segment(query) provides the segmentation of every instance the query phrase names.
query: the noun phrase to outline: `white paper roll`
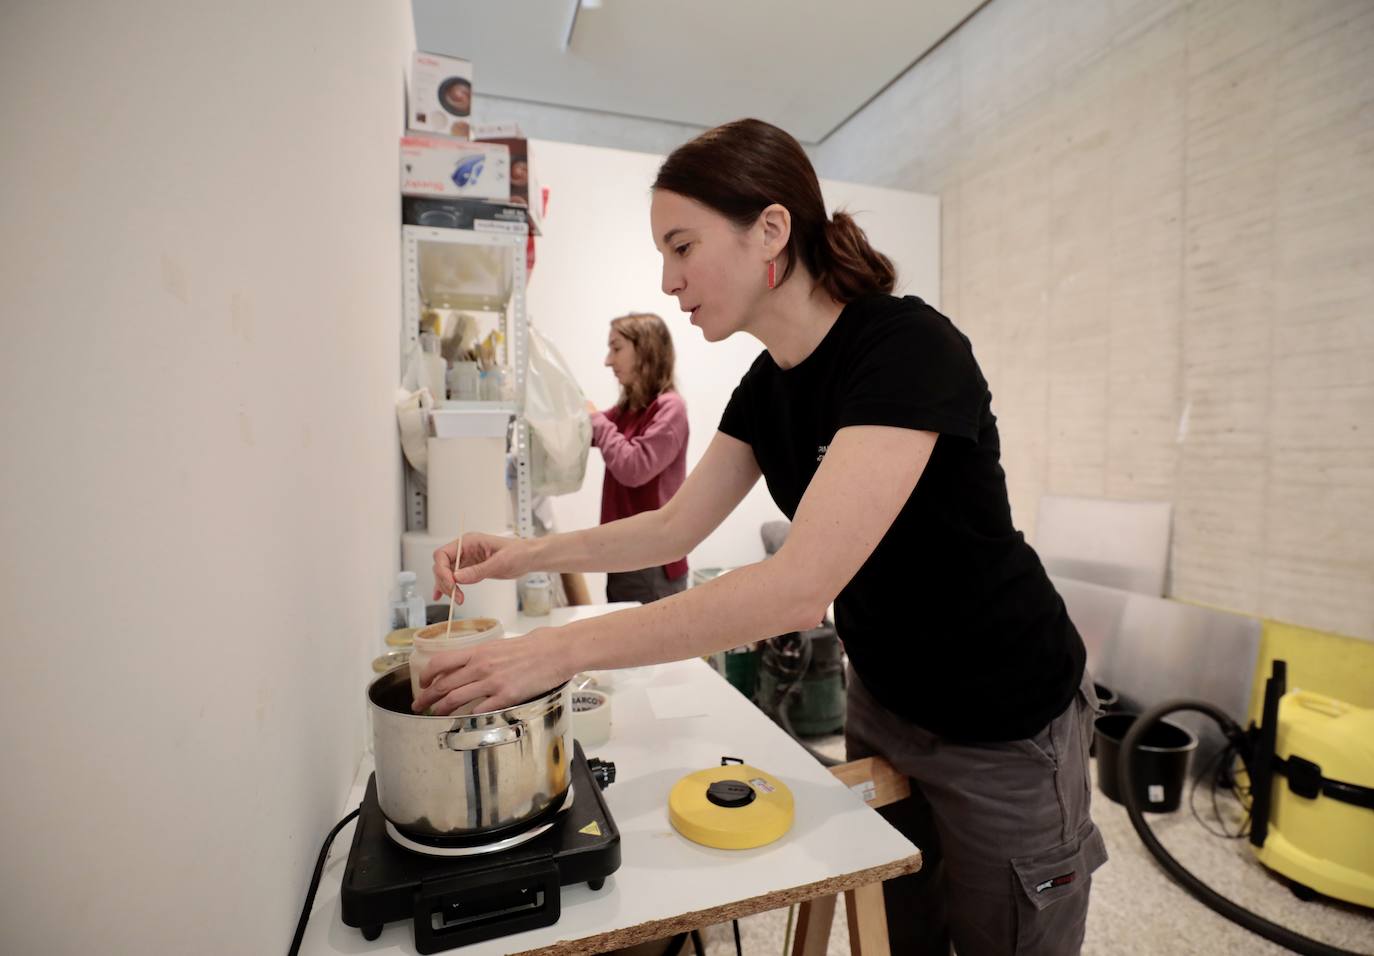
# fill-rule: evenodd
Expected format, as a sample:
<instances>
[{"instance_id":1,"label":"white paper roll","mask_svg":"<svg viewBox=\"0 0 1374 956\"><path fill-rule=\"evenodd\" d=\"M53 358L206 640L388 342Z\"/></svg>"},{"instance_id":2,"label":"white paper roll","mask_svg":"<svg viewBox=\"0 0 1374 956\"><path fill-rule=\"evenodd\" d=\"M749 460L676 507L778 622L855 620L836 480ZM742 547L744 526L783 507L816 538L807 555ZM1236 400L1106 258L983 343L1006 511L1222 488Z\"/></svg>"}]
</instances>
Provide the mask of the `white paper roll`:
<instances>
[{"instance_id":1,"label":"white paper roll","mask_svg":"<svg viewBox=\"0 0 1374 956\"><path fill-rule=\"evenodd\" d=\"M516 581L490 580L463 587L465 600L456 610L455 615L462 618L483 617L494 617L508 628L514 626L517 615ZM455 539L451 536L441 537L422 532L405 532L402 536L402 569L415 572L417 579L417 592L428 602L433 592L433 551Z\"/></svg>"},{"instance_id":2,"label":"white paper roll","mask_svg":"<svg viewBox=\"0 0 1374 956\"><path fill-rule=\"evenodd\" d=\"M601 745L609 740L611 729L611 708L609 695L589 688L572 692L572 726L573 736L582 743L584 749Z\"/></svg>"},{"instance_id":3,"label":"white paper roll","mask_svg":"<svg viewBox=\"0 0 1374 956\"><path fill-rule=\"evenodd\" d=\"M428 529L435 534L447 534L450 541L463 530L501 533L509 527L510 496L506 486L505 438L473 437L441 439L430 437L427 445Z\"/></svg>"}]
</instances>

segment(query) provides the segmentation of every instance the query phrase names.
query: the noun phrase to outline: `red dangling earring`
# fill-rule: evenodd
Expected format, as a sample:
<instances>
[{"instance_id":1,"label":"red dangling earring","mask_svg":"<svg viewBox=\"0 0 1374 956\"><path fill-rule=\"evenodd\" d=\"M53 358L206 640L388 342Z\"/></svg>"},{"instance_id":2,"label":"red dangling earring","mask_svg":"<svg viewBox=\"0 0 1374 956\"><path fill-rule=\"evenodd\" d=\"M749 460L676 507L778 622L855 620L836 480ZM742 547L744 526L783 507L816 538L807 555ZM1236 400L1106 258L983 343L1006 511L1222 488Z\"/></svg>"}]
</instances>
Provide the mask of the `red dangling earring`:
<instances>
[{"instance_id":1,"label":"red dangling earring","mask_svg":"<svg viewBox=\"0 0 1374 956\"><path fill-rule=\"evenodd\" d=\"M776 287L775 274L775 260L770 260L768 264L767 282L769 289L773 289Z\"/></svg>"}]
</instances>

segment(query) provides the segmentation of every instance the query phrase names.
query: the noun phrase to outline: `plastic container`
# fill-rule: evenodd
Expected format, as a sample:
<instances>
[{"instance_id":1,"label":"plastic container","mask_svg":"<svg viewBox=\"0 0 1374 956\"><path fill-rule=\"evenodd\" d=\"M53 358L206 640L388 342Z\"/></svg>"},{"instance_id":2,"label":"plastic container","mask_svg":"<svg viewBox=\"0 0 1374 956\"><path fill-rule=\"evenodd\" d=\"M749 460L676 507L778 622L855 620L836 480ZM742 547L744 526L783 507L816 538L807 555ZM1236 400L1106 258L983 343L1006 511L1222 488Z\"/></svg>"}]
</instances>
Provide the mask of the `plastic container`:
<instances>
[{"instance_id":1,"label":"plastic container","mask_svg":"<svg viewBox=\"0 0 1374 956\"><path fill-rule=\"evenodd\" d=\"M480 372L476 362L459 360L454 362L448 374L449 390L451 399L461 401L475 401L479 399Z\"/></svg>"},{"instance_id":2,"label":"plastic container","mask_svg":"<svg viewBox=\"0 0 1374 956\"><path fill-rule=\"evenodd\" d=\"M438 653L470 647L489 640L500 639L504 633L501 623L493 618L466 618L452 620L451 628L447 621L426 627L414 634L410 659L410 681L413 699L419 696L421 690L419 678L432 657ZM461 714L472 712L465 707L454 713Z\"/></svg>"},{"instance_id":3,"label":"plastic container","mask_svg":"<svg viewBox=\"0 0 1374 956\"><path fill-rule=\"evenodd\" d=\"M550 614L552 607L552 583L547 573L537 572L525 576L520 579L519 595L521 613L528 617L542 617Z\"/></svg>"},{"instance_id":4,"label":"plastic container","mask_svg":"<svg viewBox=\"0 0 1374 956\"><path fill-rule=\"evenodd\" d=\"M413 643L413 638L418 628L412 628L407 626L395 629L389 633L384 639L387 650L405 650L409 652Z\"/></svg>"},{"instance_id":5,"label":"plastic container","mask_svg":"<svg viewBox=\"0 0 1374 956\"><path fill-rule=\"evenodd\" d=\"M1173 812L1180 807L1190 758L1198 745L1197 736L1179 725L1163 720L1155 723L1145 735L1135 753L1132 765L1136 795L1142 811L1164 813ZM1123 803L1119 782L1119 772L1122 742L1139 714L1118 712L1096 718L1094 738L1097 755L1098 783L1100 791L1114 802Z\"/></svg>"},{"instance_id":6,"label":"plastic container","mask_svg":"<svg viewBox=\"0 0 1374 956\"><path fill-rule=\"evenodd\" d=\"M478 396L480 401L489 402L511 402L515 399L514 390L514 377L507 366L496 366L480 372L478 387Z\"/></svg>"},{"instance_id":7,"label":"plastic container","mask_svg":"<svg viewBox=\"0 0 1374 956\"><path fill-rule=\"evenodd\" d=\"M398 598L393 604L393 626L397 628L405 627L414 628L421 628L425 626L425 605L417 590L417 577L414 571L402 571L397 575Z\"/></svg>"}]
</instances>

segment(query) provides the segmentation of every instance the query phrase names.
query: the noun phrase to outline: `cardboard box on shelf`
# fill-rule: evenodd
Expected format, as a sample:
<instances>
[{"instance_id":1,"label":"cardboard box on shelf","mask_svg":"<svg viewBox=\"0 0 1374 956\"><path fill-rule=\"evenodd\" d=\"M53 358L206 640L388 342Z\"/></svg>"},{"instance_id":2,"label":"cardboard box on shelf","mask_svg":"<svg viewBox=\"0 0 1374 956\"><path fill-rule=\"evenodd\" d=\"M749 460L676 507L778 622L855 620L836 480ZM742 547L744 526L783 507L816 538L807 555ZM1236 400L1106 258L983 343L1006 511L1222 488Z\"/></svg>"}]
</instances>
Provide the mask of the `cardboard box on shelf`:
<instances>
[{"instance_id":1,"label":"cardboard box on shelf","mask_svg":"<svg viewBox=\"0 0 1374 956\"><path fill-rule=\"evenodd\" d=\"M463 199L428 196L403 196L402 201L403 224L524 235L529 231L525 207L477 199Z\"/></svg>"},{"instance_id":2,"label":"cardboard box on shelf","mask_svg":"<svg viewBox=\"0 0 1374 956\"><path fill-rule=\"evenodd\" d=\"M471 62L463 59L416 51L412 60L408 104L408 128L416 131L447 134L466 139L470 136L470 117L472 98L473 68Z\"/></svg>"},{"instance_id":3,"label":"cardboard box on shelf","mask_svg":"<svg viewBox=\"0 0 1374 956\"><path fill-rule=\"evenodd\" d=\"M488 122L471 122L471 139L480 139L524 138L524 133L519 123L515 121L506 121Z\"/></svg>"},{"instance_id":4,"label":"cardboard box on shelf","mask_svg":"<svg viewBox=\"0 0 1374 956\"><path fill-rule=\"evenodd\" d=\"M473 124L473 140L504 145L508 148L510 157L510 202L528 207L531 226L534 234L542 234L543 220L543 192L536 176L528 141L523 135L517 123L510 122Z\"/></svg>"},{"instance_id":5,"label":"cardboard box on shelf","mask_svg":"<svg viewBox=\"0 0 1374 956\"><path fill-rule=\"evenodd\" d=\"M400 147L401 191L403 195L424 195L488 199L506 203L511 197L511 169L509 148L505 144L468 142L445 136L409 135L402 138Z\"/></svg>"}]
</instances>

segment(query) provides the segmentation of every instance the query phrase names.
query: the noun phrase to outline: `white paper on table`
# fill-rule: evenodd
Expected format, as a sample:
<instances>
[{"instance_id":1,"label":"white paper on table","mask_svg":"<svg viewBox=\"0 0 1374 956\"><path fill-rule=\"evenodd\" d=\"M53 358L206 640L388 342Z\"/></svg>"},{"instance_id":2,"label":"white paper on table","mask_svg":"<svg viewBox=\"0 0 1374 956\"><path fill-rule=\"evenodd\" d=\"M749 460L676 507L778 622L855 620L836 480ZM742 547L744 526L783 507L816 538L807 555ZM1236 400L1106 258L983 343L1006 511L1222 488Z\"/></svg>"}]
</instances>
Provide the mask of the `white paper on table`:
<instances>
[{"instance_id":1,"label":"white paper on table","mask_svg":"<svg viewBox=\"0 0 1374 956\"><path fill-rule=\"evenodd\" d=\"M656 718L662 720L689 717L705 716L708 712L698 688L669 686L645 688L648 700Z\"/></svg>"}]
</instances>

